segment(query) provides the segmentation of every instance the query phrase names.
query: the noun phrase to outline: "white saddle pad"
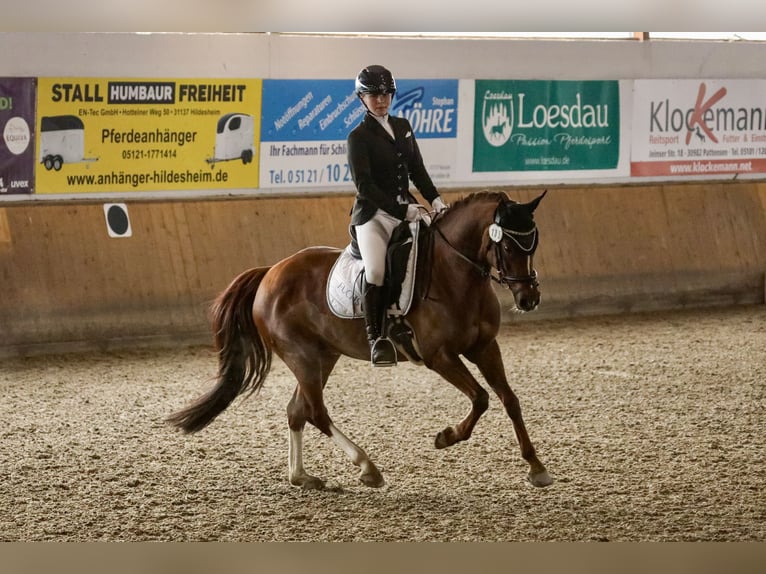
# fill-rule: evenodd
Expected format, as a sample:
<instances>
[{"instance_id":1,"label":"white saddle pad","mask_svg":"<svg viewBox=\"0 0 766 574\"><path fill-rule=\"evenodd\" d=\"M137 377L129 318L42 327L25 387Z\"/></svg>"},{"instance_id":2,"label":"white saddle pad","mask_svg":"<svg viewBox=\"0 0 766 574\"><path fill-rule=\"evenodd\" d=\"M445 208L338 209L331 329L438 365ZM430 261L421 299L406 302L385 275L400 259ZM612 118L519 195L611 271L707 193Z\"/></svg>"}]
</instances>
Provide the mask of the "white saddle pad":
<instances>
[{"instance_id":1,"label":"white saddle pad","mask_svg":"<svg viewBox=\"0 0 766 574\"><path fill-rule=\"evenodd\" d=\"M343 250L331 269L327 284L326 297L330 309L337 317L351 319L364 317L362 306L363 260L352 257L350 245ZM419 222L409 223L413 244L407 263L405 277L402 284L399 300L388 309L388 315L405 315L409 310L412 301L414 289L415 270L417 258L417 238L419 227Z\"/></svg>"}]
</instances>

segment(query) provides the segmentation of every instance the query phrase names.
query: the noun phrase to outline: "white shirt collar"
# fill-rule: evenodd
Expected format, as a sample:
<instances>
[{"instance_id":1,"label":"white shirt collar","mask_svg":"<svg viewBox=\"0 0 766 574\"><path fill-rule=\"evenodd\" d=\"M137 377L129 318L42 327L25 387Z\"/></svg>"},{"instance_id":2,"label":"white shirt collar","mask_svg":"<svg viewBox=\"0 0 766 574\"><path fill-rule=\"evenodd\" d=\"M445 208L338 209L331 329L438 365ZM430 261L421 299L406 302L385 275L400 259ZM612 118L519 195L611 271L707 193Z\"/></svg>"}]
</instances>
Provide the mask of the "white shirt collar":
<instances>
[{"instance_id":1,"label":"white shirt collar","mask_svg":"<svg viewBox=\"0 0 766 574\"><path fill-rule=\"evenodd\" d=\"M389 122L389 115L388 113L383 116L378 116L370 113L381 125L394 140L395 138L394 133L392 128Z\"/></svg>"}]
</instances>

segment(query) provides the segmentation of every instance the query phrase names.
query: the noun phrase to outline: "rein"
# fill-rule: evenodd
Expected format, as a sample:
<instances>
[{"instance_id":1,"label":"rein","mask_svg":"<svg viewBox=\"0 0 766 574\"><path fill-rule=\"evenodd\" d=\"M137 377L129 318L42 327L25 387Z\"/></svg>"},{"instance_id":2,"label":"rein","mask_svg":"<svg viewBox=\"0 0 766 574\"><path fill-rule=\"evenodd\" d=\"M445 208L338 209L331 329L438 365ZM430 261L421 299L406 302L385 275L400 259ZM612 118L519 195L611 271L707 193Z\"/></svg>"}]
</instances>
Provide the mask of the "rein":
<instances>
[{"instance_id":1,"label":"rein","mask_svg":"<svg viewBox=\"0 0 766 574\"><path fill-rule=\"evenodd\" d=\"M491 266L487 265L482 265L462 253L449 242L439 227L434 226L433 228L441 238L457 255L470 264L481 273L482 277L489 277L494 280L500 282L491 273Z\"/></svg>"},{"instance_id":2,"label":"rein","mask_svg":"<svg viewBox=\"0 0 766 574\"><path fill-rule=\"evenodd\" d=\"M534 268L530 274L521 276L505 275L504 270L497 269L497 277L492 274L492 266L487 264L482 265L464 254L450 243L438 226L432 226L438 235L450 248L456 254L471 265L485 278L489 277L490 279L503 286L510 288L510 284L516 282L536 284L537 274ZM504 230L504 233L508 234L521 249L528 252L533 248L525 249L519 243L512 235L528 235L537 231L536 226L532 231L523 233ZM496 260L502 262L499 243L495 243L496 255Z\"/></svg>"}]
</instances>

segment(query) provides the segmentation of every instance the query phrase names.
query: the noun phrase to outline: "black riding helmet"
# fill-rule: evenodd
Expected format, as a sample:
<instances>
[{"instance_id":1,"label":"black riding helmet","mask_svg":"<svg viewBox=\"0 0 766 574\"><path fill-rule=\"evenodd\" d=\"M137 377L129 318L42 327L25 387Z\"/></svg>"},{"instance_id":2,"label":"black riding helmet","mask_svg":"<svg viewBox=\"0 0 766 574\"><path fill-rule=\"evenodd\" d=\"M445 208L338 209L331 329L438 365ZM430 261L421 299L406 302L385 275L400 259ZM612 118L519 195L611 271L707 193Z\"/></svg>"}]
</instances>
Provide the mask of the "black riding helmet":
<instances>
[{"instance_id":1,"label":"black riding helmet","mask_svg":"<svg viewBox=\"0 0 766 574\"><path fill-rule=\"evenodd\" d=\"M396 83L390 71L384 67L379 65L370 65L361 70L357 76L355 83L355 92L360 97L364 94L395 94L396 90Z\"/></svg>"}]
</instances>

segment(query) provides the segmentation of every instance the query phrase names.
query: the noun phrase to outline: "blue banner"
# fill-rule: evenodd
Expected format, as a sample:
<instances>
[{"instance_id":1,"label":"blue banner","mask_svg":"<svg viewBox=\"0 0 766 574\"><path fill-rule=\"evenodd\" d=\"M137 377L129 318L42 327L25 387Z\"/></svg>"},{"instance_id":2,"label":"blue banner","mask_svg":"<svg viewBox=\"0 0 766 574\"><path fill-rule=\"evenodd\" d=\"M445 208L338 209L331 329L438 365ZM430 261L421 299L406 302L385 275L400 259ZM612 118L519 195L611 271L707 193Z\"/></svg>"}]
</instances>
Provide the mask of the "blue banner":
<instances>
[{"instance_id":1,"label":"blue banner","mask_svg":"<svg viewBox=\"0 0 766 574\"><path fill-rule=\"evenodd\" d=\"M410 121L417 140L436 138L457 138L458 80L402 80L397 82L397 92L390 108L391 115L405 117Z\"/></svg>"},{"instance_id":2,"label":"blue banner","mask_svg":"<svg viewBox=\"0 0 766 574\"><path fill-rule=\"evenodd\" d=\"M354 82L350 80L272 80L264 79L263 86L261 141L270 142L345 141L349 132L360 122L366 110L354 92ZM435 138L456 138L457 127L458 80L399 80L390 113L394 115L408 118L418 139Z\"/></svg>"}]
</instances>

